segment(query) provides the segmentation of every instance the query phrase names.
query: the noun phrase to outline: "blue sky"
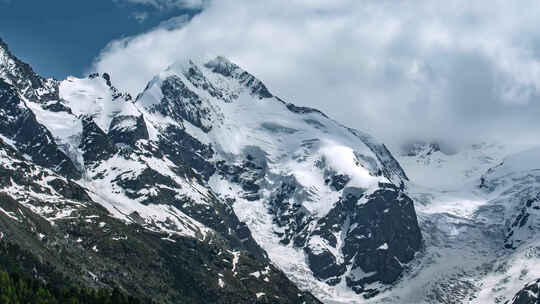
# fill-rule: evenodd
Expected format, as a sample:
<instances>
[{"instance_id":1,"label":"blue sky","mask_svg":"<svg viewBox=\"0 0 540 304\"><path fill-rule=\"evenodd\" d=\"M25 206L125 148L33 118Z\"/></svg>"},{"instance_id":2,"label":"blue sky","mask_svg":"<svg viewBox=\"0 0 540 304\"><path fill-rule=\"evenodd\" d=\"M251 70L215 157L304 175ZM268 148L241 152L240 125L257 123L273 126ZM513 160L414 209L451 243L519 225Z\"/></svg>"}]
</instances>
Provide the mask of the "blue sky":
<instances>
[{"instance_id":1,"label":"blue sky","mask_svg":"<svg viewBox=\"0 0 540 304\"><path fill-rule=\"evenodd\" d=\"M198 10L176 8L160 9L151 5L135 4L110 0L79 1L69 0L40 1L34 0L0 0L0 38L4 40L16 56L29 63L40 75L62 79L68 75L81 76L90 68L93 60L110 41L145 32L171 17L185 14L194 15ZM141 16L146 18L141 21Z\"/></svg>"}]
</instances>

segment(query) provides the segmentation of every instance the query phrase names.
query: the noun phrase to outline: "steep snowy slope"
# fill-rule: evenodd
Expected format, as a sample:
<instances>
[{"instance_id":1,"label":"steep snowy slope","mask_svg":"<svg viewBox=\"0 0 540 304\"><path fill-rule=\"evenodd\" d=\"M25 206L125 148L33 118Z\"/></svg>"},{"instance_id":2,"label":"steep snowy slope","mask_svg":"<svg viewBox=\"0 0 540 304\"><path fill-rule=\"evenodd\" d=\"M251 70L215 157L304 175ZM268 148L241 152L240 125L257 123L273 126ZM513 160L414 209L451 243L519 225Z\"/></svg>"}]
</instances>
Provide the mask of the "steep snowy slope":
<instances>
[{"instance_id":1,"label":"steep snowy slope","mask_svg":"<svg viewBox=\"0 0 540 304\"><path fill-rule=\"evenodd\" d=\"M156 134L167 134L170 128L179 128L212 154L206 159L215 166L215 171L199 172L202 179L226 201L230 202L241 221L247 224L257 242L268 252L270 259L302 287L311 290L323 299L348 301L361 299L353 291L369 296L377 293L396 280L421 246L421 235L417 225L413 202L402 192L407 176L385 147L369 136L342 126L314 109L298 107L274 97L259 80L224 58L220 57L206 63L183 62L173 65L153 79L135 103L142 111L148 125L154 126Z\"/></svg>"},{"instance_id":2,"label":"steep snowy slope","mask_svg":"<svg viewBox=\"0 0 540 304\"><path fill-rule=\"evenodd\" d=\"M29 66L21 62L10 54L5 44L0 39L0 98L2 102L2 107L0 113L0 133L14 143L19 151L23 153L35 163L52 169L57 172L72 178L77 178L81 175L68 157L57 146L50 131L37 122L35 114L28 108L25 102L30 99L44 103L44 107L54 109L53 101L58 99L57 81L51 80L46 80L36 75Z\"/></svg>"}]
</instances>

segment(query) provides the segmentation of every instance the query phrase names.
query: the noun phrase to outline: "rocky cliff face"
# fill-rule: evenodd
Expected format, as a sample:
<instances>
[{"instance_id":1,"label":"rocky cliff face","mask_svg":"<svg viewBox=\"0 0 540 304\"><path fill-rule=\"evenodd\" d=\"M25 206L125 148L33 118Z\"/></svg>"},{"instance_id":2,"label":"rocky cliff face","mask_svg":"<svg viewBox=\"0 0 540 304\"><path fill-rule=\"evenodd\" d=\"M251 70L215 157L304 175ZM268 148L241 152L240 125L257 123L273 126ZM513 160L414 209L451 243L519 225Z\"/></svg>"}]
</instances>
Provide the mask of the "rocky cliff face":
<instances>
[{"instance_id":1,"label":"rocky cliff face","mask_svg":"<svg viewBox=\"0 0 540 304\"><path fill-rule=\"evenodd\" d=\"M26 249L47 260L69 276L91 286L120 286L128 292L162 302L309 303L319 302L306 289L324 300L345 294L353 298L360 294L371 296L398 279L421 248L422 240L412 200L404 192L408 178L385 146L366 134L344 127L316 110L290 104L274 96L261 81L221 56L207 63L186 62L173 65L152 79L144 91L135 99L118 91L109 75L92 75L86 79L69 78L61 82L40 78L29 67L12 56L3 43L0 48L0 131L4 165L1 212L3 240L26 246L26 240L33 239ZM58 261L52 257L66 251L66 258Z\"/></svg>"}]
</instances>

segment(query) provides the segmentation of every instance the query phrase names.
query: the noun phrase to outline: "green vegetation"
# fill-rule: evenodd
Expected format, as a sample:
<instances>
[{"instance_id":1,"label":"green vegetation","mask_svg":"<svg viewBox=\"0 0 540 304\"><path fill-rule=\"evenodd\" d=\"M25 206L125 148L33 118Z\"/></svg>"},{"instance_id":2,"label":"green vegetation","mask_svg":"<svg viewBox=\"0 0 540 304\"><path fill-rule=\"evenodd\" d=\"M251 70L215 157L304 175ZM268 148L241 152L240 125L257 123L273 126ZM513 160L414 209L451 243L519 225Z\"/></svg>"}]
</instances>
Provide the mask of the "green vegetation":
<instances>
[{"instance_id":1,"label":"green vegetation","mask_svg":"<svg viewBox=\"0 0 540 304\"><path fill-rule=\"evenodd\" d=\"M69 288L60 290L48 285L37 279L28 278L16 273L12 274L0 269L0 304L16 304L20 303L51 304L60 303L77 304L81 303L90 304L94 303L117 304L140 303L137 299L126 295L117 289L110 290L106 289L94 290L96 289L81 288L73 286Z\"/></svg>"},{"instance_id":2,"label":"green vegetation","mask_svg":"<svg viewBox=\"0 0 540 304\"><path fill-rule=\"evenodd\" d=\"M89 304L98 303L115 304L142 303L138 299L127 295L117 288L111 290L106 288L96 289L81 287L62 274L56 271L52 265L40 263L36 257L29 252L21 248L17 245L0 240L0 304L54 304L58 303L79 304Z\"/></svg>"}]
</instances>

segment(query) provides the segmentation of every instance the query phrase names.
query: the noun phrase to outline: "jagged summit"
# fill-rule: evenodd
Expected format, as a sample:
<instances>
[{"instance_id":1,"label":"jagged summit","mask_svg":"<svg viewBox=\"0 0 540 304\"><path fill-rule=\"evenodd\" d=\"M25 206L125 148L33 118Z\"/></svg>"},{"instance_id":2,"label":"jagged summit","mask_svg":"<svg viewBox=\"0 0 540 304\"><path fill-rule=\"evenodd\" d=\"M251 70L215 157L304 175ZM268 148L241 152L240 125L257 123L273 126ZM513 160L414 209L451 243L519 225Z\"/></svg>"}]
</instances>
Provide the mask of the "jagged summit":
<instances>
[{"instance_id":1,"label":"jagged summit","mask_svg":"<svg viewBox=\"0 0 540 304\"><path fill-rule=\"evenodd\" d=\"M58 82L52 78L46 79L36 74L28 64L23 62L13 55L11 53L6 43L0 39L0 79L16 87L21 91L23 96L29 99L45 101L57 99L58 90L57 89Z\"/></svg>"},{"instance_id":2,"label":"jagged summit","mask_svg":"<svg viewBox=\"0 0 540 304\"><path fill-rule=\"evenodd\" d=\"M254 96L261 98L271 98L273 96L262 82L252 75L224 57L219 56L214 59L207 62L201 60L191 59L176 62L172 64L162 72L154 77L148 84L145 90L151 89L155 83L168 77L174 75L183 75L195 86L203 88L214 97L217 97L229 102L235 99L241 90L247 90ZM223 77L214 77L219 75Z\"/></svg>"},{"instance_id":3,"label":"jagged summit","mask_svg":"<svg viewBox=\"0 0 540 304\"><path fill-rule=\"evenodd\" d=\"M250 88L252 94L257 94L259 98L269 98L273 97L273 96L262 82L246 71L242 69L237 65L233 63L224 57L219 56L203 65L212 70L212 72L220 74L227 77L231 77L238 80L243 85Z\"/></svg>"}]
</instances>

